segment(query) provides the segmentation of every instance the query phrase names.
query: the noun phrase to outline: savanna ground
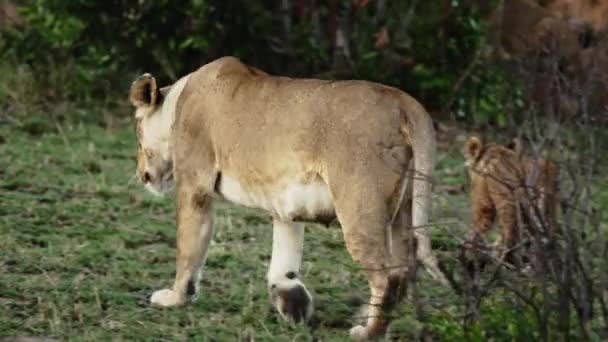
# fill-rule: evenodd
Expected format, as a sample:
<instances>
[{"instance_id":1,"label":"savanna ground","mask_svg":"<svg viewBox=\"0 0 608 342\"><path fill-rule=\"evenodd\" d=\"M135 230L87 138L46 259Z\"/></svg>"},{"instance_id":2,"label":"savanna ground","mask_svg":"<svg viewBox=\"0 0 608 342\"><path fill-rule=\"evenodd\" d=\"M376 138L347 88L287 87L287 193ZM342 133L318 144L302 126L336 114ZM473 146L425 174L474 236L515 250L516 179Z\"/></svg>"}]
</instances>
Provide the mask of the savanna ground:
<instances>
[{"instance_id":1,"label":"savanna ground","mask_svg":"<svg viewBox=\"0 0 608 342\"><path fill-rule=\"evenodd\" d=\"M148 194L135 178L135 141L133 124L128 109L121 107L112 116L105 110L81 110L59 106L48 113L0 117L0 336L27 336L50 337L62 340L254 340L324 341L345 340L368 290L363 274L345 250L340 229L334 226L308 225L302 275L315 298L315 313L309 325L291 325L282 321L270 304L265 277L270 258L272 233L269 218L256 211L219 203L215 206L215 231L203 277L201 294L196 303L179 308L163 309L149 306L147 300L152 291L172 285L174 273L175 243L174 203L171 195L161 198ZM480 309L484 319L462 327L467 311L463 297L432 280L420 269L416 305L408 298L395 313L391 334L396 341L430 337L442 341L529 340L539 336L531 312L518 310L516 296L498 288L485 297ZM442 136L436 168L433 215L434 247L448 268L457 273L462 269L458 262L459 244L466 235L469 217L468 197L461 187L467 183L461 148L465 132ZM608 202L605 179L598 178L595 205L603 212ZM607 231L603 220L599 231Z\"/></svg>"},{"instance_id":2,"label":"savanna ground","mask_svg":"<svg viewBox=\"0 0 608 342\"><path fill-rule=\"evenodd\" d=\"M159 198L147 193L134 177L135 165L134 130L130 118L105 123L100 113L99 120L62 120L53 115L35 115L2 121L0 131L0 336L41 336L75 340L234 340L252 337L256 340L345 340L361 300L367 297L367 286L363 275L345 250L340 228L308 225L302 276L314 294L316 310L310 326L292 326L281 321L269 302L265 278L271 250L271 230L269 218L255 211L218 203L215 208L216 228L204 274L201 295L196 303L181 308L165 309L150 307L146 300L152 291L171 285L174 273L175 241L174 204L171 196ZM460 313L458 299L450 290L442 289L421 271L420 297L429 325L423 326L416 319L413 306L405 303L396 314L393 336L414 337L429 329L440 336L458 328ZM440 154L436 174L440 184L457 185L464 182L464 172L458 146L454 143L452 150ZM468 204L464 193L451 196L443 193L436 196L434 220L446 223L457 221ZM449 249L456 241L439 239L440 248ZM83 113L74 112L67 117L77 117ZM88 113L87 117L96 117L97 113ZM443 259L451 253L443 251Z\"/></svg>"},{"instance_id":3,"label":"savanna ground","mask_svg":"<svg viewBox=\"0 0 608 342\"><path fill-rule=\"evenodd\" d=\"M607 82L603 32L579 31L578 21L562 21L544 7L568 1L513 1L483 0L459 1L261 1L191 0L176 10L172 1L133 1L129 2L0 0L0 338L15 336L51 337L60 340L132 340L273 341L346 340L359 306L368 295L364 277L345 249L339 228L308 225L302 275L315 299L316 311L309 326L284 324L269 303L265 278L271 250L270 220L259 213L218 202L215 208L215 231L198 302L181 308L163 309L148 306L147 297L155 290L172 285L176 242L173 197L158 198L144 191L135 178L135 138L130 109L126 108L126 88L138 72L153 72L164 84L216 57L230 53L270 73L293 76L365 79L393 85L410 93L437 114L439 126L454 122L462 126L440 134L440 151L435 172L432 244L442 260L461 286L468 266L459 246L468 230L469 204L462 186L468 183L460 147L473 127L490 140L504 142L519 134L557 160L564 171L560 184L569 194L558 221L568 234L558 240L559 252L543 258L552 265L551 272L522 275L520 270L502 271L495 262L459 293L440 287L420 269L417 292L395 311L392 336L397 340L476 341L529 341L608 340L608 219L608 180L604 155L606 148L606 107ZM552 35L533 44L540 55L532 58L514 49L511 63L497 62L489 51L518 46L507 42L535 36L550 21L558 32L570 32L554 42ZM494 42L494 8L500 10L498 30L502 38ZM600 8L588 7L592 20L606 21ZM501 4L512 4L513 15ZM533 6L521 11L520 3ZM590 69L588 60L599 61Z\"/></svg>"}]
</instances>

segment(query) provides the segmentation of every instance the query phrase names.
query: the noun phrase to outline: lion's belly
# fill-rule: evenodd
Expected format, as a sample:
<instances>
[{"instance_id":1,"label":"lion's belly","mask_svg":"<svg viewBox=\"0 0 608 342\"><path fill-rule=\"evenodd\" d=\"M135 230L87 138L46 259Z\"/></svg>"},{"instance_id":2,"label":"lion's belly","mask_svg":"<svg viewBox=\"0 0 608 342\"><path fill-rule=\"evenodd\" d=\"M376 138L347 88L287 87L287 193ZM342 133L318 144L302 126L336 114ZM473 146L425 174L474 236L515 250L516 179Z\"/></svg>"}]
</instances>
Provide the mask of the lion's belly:
<instances>
[{"instance_id":1,"label":"lion's belly","mask_svg":"<svg viewBox=\"0 0 608 342\"><path fill-rule=\"evenodd\" d=\"M280 219L285 220L321 222L325 223L332 220L335 215L333 203L327 184L319 179L309 182L285 181L265 186L244 186L236 179L222 176L219 186L219 193L226 199L236 204L265 210Z\"/></svg>"}]
</instances>

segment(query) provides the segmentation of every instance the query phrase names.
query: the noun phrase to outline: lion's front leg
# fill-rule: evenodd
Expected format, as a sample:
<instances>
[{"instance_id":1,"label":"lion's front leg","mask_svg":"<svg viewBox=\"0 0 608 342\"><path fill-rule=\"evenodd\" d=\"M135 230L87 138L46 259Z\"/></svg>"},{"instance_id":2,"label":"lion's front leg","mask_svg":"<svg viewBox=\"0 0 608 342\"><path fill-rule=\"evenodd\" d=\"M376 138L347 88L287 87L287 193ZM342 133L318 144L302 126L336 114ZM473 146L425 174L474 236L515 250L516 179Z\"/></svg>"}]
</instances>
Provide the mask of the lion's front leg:
<instances>
[{"instance_id":1,"label":"lion's front leg","mask_svg":"<svg viewBox=\"0 0 608 342\"><path fill-rule=\"evenodd\" d=\"M307 320L312 314L313 310L312 297L299 277L299 271L302 259L304 236L304 225L300 223L285 222L275 219L273 223L273 239L272 256L269 270L267 276L269 289L273 303L282 317L288 321L297 322Z\"/></svg>"},{"instance_id":2,"label":"lion's front leg","mask_svg":"<svg viewBox=\"0 0 608 342\"><path fill-rule=\"evenodd\" d=\"M151 303L162 306L171 306L180 305L197 298L201 270L206 258L209 243L212 237L213 225L211 211L211 198L205 195L197 194L179 194L177 204L177 242L176 275L173 287L169 289L165 289L154 292L151 298Z\"/></svg>"}]
</instances>

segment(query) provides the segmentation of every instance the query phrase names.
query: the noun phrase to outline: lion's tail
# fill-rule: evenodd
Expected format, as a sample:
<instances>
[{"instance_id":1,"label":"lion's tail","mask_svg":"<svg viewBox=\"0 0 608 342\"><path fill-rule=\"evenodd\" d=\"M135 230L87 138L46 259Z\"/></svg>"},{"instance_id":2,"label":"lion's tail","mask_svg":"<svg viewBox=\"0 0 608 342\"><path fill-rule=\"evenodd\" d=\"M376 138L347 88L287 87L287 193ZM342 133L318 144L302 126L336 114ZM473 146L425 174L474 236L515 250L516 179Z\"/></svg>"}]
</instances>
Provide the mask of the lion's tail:
<instances>
[{"instance_id":1,"label":"lion's tail","mask_svg":"<svg viewBox=\"0 0 608 342\"><path fill-rule=\"evenodd\" d=\"M435 133L432 120L424 108L413 99L409 99L408 115L403 114L402 132L412 146L413 156L413 170L407 170L403 180L398 209L400 207L408 187L408 183L412 180L412 223L417 243L416 256L423 264L432 277L446 286L450 284L444 273L440 269L437 260L431 249L431 241L429 237L429 215L431 200L431 178L434 166L436 150Z\"/></svg>"}]
</instances>

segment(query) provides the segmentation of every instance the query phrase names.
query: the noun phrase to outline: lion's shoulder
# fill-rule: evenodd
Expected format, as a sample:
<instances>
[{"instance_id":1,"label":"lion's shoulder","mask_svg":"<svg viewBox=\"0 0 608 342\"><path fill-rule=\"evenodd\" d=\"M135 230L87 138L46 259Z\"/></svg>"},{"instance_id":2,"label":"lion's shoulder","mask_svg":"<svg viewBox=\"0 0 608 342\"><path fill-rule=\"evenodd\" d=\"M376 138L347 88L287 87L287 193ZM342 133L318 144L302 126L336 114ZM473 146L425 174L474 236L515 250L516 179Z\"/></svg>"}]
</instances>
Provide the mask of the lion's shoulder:
<instances>
[{"instance_id":1,"label":"lion's shoulder","mask_svg":"<svg viewBox=\"0 0 608 342\"><path fill-rule=\"evenodd\" d=\"M268 74L258 69L244 63L239 58L232 56L225 56L214 60L202 66L194 73L196 78L202 81L207 80L212 81L234 76L239 77L264 76L268 76Z\"/></svg>"}]
</instances>

